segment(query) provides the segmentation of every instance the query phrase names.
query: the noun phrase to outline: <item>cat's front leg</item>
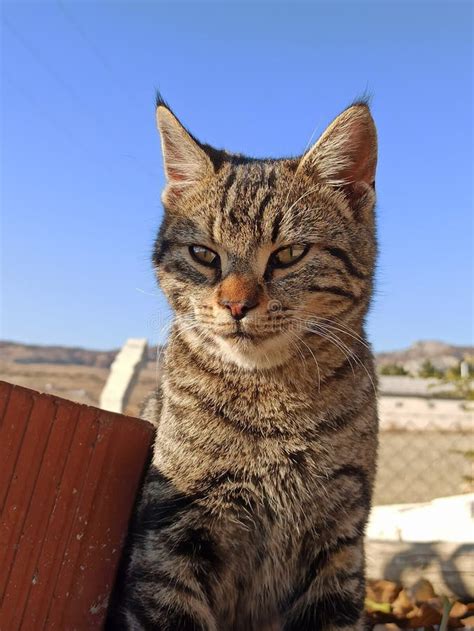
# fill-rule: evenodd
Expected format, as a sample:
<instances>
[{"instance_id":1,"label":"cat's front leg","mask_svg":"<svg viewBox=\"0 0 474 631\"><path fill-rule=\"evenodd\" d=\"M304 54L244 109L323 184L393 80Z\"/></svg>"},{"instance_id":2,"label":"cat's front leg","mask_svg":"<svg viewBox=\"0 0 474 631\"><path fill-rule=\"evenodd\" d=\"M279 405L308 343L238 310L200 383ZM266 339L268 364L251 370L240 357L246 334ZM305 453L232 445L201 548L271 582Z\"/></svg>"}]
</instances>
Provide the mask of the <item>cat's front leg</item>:
<instances>
[{"instance_id":1,"label":"cat's front leg","mask_svg":"<svg viewBox=\"0 0 474 631\"><path fill-rule=\"evenodd\" d=\"M364 627L364 610L365 586L363 538L350 539L336 550L324 550L317 552L307 569L305 577L295 593L291 607L285 616L283 631L362 631Z\"/></svg>"},{"instance_id":2,"label":"cat's front leg","mask_svg":"<svg viewBox=\"0 0 474 631\"><path fill-rule=\"evenodd\" d=\"M176 490L170 482L153 467L147 477L143 496L138 509L132 536L132 545L121 598L120 624L113 626L114 630L119 629L130 631L217 631L211 603L213 586L218 579L222 563L218 544L206 526L202 510L196 496L184 494Z\"/></svg>"},{"instance_id":3,"label":"cat's front leg","mask_svg":"<svg viewBox=\"0 0 474 631\"><path fill-rule=\"evenodd\" d=\"M120 616L120 624L113 627L114 631L120 630L129 631L216 631L215 620L203 589L195 575L196 568L200 563L200 559L195 558L192 562L195 567L190 567L170 551L167 563L162 552L160 562L146 561L144 548L143 555L136 556L127 575L128 585ZM160 565L164 565L166 570L160 569Z\"/></svg>"}]
</instances>

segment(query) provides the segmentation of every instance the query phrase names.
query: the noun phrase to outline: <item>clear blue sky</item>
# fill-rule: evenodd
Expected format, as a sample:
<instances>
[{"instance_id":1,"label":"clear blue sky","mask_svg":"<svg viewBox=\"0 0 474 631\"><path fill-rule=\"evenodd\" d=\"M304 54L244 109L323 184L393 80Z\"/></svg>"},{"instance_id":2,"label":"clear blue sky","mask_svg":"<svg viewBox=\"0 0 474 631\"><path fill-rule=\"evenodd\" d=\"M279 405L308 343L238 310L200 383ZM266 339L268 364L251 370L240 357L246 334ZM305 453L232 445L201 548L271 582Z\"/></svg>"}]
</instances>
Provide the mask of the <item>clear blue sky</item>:
<instances>
[{"instance_id":1,"label":"clear blue sky","mask_svg":"<svg viewBox=\"0 0 474 631\"><path fill-rule=\"evenodd\" d=\"M376 297L369 321L369 334L377 350L399 348L424 337L462 344L472 341L473 226L472 221L472 9L469 2L325 3L271 2L267 3L58 2L2 2L3 93L2 98L2 338L32 343L79 345L95 348L117 347L129 336L147 336L153 343L162 339L160 330L169 314L164 300L156 288L150 262L151 245L162 215L160 196L163 180L159 141L154 124L154 91L158 86L178 115L200 139L232 150L265 157L301 153L314 130L318 135L338 112L366 90L373 95L373 112L379 129L380 151L377 186L380 251Z\"/></svg>"}]
</instances>

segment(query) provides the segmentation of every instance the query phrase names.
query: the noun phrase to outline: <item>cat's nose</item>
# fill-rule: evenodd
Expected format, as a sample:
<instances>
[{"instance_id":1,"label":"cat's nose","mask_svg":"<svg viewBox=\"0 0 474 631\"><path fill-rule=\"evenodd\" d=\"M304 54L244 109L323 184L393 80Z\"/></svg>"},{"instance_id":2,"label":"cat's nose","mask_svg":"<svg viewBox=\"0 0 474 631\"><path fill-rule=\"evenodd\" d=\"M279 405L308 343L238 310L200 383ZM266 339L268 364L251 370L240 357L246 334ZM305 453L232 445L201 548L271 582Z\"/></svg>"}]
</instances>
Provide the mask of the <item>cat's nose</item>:
<instances>
[{"instance_id":1,"label":"cat's nose","mask_svg":"<svg viewBox=\"0 0 474 631\"><path fill-rule=\"evenodd\" d=\"M221 305L229 309L232 317L237 321L241 320L245 317L249 310L257 306L259 300L255 299L240 301L233 301L222 299L219 302Z\"/></svg>"},{"instance_id":2,"label":"cat's nose","mask_svg":"<svg viewBox=\"0 0 474 631\"><path fill-rule=\"evenodd\" d=\"M243 319L250 310L258 305L259 301L260 291L258 285L252 277L243 274L231 273L222 282L218 288L216 296L217 303L222 307L228 309L233 319L237 321Z\"/></svg>"}]
</instances>

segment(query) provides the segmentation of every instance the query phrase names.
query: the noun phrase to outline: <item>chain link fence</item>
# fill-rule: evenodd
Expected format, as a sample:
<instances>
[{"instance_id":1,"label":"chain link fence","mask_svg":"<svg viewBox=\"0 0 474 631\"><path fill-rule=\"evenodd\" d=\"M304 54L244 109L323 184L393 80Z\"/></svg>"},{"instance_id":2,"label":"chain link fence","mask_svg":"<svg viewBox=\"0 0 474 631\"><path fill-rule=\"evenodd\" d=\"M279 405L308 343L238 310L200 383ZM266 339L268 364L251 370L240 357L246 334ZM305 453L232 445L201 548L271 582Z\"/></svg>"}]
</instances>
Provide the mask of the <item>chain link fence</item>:
<instances>
[{"instance_id":1,"label":"chain link fence","mask_svg":"<svg viewBox=\"0 0 474 631\"><path fill-rule=\"evenodd\" d=\"M374 504L396 504L428 501L435 498L473 491L474 418L473 405L457 397L452 388L440 385L438 380L421 379L406 377L381 377L379 402L380 438L378 470L375 488Z\"/></svg>"}]
</instances>

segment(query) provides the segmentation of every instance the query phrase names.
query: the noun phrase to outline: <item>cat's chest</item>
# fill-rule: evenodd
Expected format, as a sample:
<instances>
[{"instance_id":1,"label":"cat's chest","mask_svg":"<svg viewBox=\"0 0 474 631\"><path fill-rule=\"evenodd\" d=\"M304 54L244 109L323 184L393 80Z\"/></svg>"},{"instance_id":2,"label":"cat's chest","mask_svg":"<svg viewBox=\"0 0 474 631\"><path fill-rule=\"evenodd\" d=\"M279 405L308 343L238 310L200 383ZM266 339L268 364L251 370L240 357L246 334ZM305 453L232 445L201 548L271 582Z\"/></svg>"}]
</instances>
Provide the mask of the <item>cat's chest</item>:
<instances>
[{"instance_id":1,"label":"cat's chest","mask_svg":"<svg viewBox=\"0 0 474 631\"><path fill-rule=\"evenodd\" d=\"M242 398L216 397L212 406L194 399L183 397L181 406L167 405L166 399L155 446L155 463L165 474L177 479L190 491L208 486L208 482L212 481L213 492L218 496L224 488L226 498L239 504L242 492L262 507L275 507L275 516L292 510L292 502L301 507L302 496L311 497L315 479L320 474L318 465L327 451L324 446L309 439L308 428L314 420L311 410L296 406L282 411L275 405L264 398L257 398L251 403Z\"/></svg>"},{"instance_id":2,"label":"cat's chest","mask_svg":"<svg viewBox=\"0 0 474 631\"><path fill-rule=\"evenodd\" d=\"M301 379L288 379L283 375L270 377L260 373L235 373L226 375L200 374L198 378L194 370L190 367L185 372L170 371L164 381L164 390L165 400L182 406L190 414L201 429L205 429L207 419L220 415L223 420L229 422L229 430L233 424L237 427L271 434L279 431L283 433L285 428L294 428L296 422L308 414L314 413L316 400L313 380Z\"/></svg>"},{"instance_id":3,"label":"cat's chest","mask_svg":"<svg viewBox=\"0 0 474 631\"><path fill-rule=\"evenodd\" d=\"M290 379L284 374L272 375L245 373L220 374L198 370L194 365L170 364L163 380L163 409L156 440L154 461L163 473L191 492L206 487L210 480L232 482L225 494L235 494L237 504L242 487L256 502L276 506L283 515L301 509L303 497L314 497L314 485L325 473L328 455L335 452L316 439L314 430L320 419L325 417L331 399L324 387L319 389L316 377L309 378L303 373Z\"/></svg>"}]
</instances>

